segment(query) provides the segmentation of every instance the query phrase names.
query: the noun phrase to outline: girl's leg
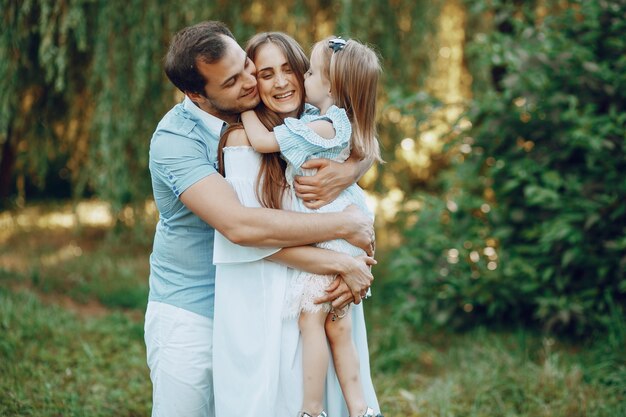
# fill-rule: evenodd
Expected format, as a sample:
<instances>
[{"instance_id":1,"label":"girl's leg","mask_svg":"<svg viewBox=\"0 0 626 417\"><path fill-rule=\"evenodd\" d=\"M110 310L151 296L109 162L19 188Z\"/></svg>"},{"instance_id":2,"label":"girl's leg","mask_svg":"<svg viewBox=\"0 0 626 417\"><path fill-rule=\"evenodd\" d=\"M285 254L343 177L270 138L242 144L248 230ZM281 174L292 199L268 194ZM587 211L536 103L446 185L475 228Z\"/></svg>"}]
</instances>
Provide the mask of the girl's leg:
<instances>
[{"instance_id":1,"label":"girl's leg","mask_svg":"<svg viewBox=\"0 0 626 417\"><path fill-rule=\"evenodd\" d=\"M325 327L327 336L330 343L335 368L343 394L347 404L350 416L354 416L363 415L367 408L362 386L360 375L360 367L358 355L356 348L352 339L352 332L351 311L342 318L332 321L332 313L328 315Z\"/></svg>"},{"instance_id":2,"label":"girl's leg","mask_svg":"<svg viewBox=\"0 0 626 417\"><path fill-rule=\"evenodd\" d=\"M301 312L299 319L299 325L302 337L303 347L303 386L304 388L302 410L313 416L318 416L323 409L323 405L325 382L329 361L329 354L324 325L328 313L321 311L320 312L312 313Z\"/></svg>"}]
</instances>

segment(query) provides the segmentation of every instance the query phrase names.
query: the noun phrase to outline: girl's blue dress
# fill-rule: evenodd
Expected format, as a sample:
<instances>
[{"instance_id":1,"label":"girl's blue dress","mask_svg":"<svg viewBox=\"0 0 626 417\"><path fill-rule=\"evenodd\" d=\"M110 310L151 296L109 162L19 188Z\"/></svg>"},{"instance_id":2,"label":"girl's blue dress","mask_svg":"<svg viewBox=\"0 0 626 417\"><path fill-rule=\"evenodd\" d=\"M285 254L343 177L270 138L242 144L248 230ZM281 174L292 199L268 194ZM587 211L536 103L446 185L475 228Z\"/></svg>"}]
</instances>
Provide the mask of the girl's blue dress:
<instances>
[{"instance_id":1,"label":"girl's blue dress","mask_svg":"<svg viewBox=\"0 0 626 417\"><path fill-rule=\"evenodd\" d=\"M345 110L332 105L323 116L315 107L307 106L301 119L287 118L284 124L273 129L283 157L287 162L286 179L290 187L292 210L302 212L336 212L344 210L347 206L353 204L373 217L367 206L364 191L355 183L346 189L333 201L317 210L312 210L306 207L301 199L297 198L293 186L294 175L313 175L316 170L305 170L300 167L304 162L311 159L322 158L343 162L349 158L352 129ZM287 292L284 313L285 317L297 316L301 311L312 312L322 311L331 312L331 304L314 305L314 300L324 294L325 290L332 281L335 276L322 276L304 272L300 272L291 279ZM316 244L319 247L329 249L354 256L365 255L364 251L343 240L334 240ZM317 120L326 120L332 123L335 130L335 137L331 139L322 138L306 125Z\"/></svg>"}]
</instances>

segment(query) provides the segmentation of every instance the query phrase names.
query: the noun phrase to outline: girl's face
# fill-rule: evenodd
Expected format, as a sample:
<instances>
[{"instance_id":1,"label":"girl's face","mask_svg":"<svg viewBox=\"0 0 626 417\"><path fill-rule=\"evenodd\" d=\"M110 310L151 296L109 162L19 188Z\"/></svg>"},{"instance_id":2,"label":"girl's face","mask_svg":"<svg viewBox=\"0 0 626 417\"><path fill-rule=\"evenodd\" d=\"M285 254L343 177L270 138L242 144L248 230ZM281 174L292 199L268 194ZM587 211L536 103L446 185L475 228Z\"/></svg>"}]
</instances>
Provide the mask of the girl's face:
<instances>
[{"instance_id":1,"label":"girl's face","mask_svg":"<svg viewBox=\"0 0 626 417\"><path fill-rule=\"evenodd\" d=\"M330 82L326 77L323 71L324 60L321 51L316 46L312 53L310 63L310 68L305 75L305 81L306 101L324 111L333 103L331 94L330 93Z\"/></svg>"},{"instance_id":2,"label":"girl's face","mask_svg":"<svg viewBox=\"0 0 626 417\"><path fill-rule=\"evenodd\" d=\"M270 42L260 47L257 51L254 63L257 69L257 86L261 100L263 101L267 108L281 115L286 117L290 116L295 117L302 101L302 93L295 75L283 52L277 46Z\"/></svg>"}]
</instances>

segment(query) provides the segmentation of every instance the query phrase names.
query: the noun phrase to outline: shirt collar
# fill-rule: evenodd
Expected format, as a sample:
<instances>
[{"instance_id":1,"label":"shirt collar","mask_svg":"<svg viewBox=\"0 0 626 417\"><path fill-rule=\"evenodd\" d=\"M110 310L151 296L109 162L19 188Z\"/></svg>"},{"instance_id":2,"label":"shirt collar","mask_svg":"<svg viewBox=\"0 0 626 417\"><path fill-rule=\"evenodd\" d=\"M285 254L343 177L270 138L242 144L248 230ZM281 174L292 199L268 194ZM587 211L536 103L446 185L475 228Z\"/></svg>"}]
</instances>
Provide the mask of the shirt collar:
<instances>
[{"instance_id":1,"label":"shirt collar","mask_svg":"<svg viewBox=\"0 0 626 417\"><path fill-rule=\"evenodd\" d=\"M187 96L185 96L183 104L184 108L189 112L197 119L201 121L209 130L210 132L214 134L219 138L221 135L222 128L225 122L217 117L208 113L200 108Z\"/></svg>"}]
</instances>

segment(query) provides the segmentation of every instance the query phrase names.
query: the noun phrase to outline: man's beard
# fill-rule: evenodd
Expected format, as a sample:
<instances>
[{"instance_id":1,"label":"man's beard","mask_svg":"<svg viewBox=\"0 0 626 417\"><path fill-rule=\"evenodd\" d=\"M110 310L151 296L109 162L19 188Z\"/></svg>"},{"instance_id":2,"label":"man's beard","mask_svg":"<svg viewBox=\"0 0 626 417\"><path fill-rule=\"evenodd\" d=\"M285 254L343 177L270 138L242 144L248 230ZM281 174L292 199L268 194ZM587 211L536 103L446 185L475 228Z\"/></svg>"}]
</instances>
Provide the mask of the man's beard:
<instances>
[{"instance_id":1,"label":"man's beard","mask_svg":"<svg viewBox=\"0 0 626 417\"><path fill-rule=\"evenodd\" d=\"M223 104L218 101L205 96L210 105L218 117L221 115L224 116L237 116L244 111L250 110L255 108L258 104L260 100L257 93L257 100L253 100L247 103L243 103L239 102L232 106L228 106Z\"/></svg>"}]
</instances>

